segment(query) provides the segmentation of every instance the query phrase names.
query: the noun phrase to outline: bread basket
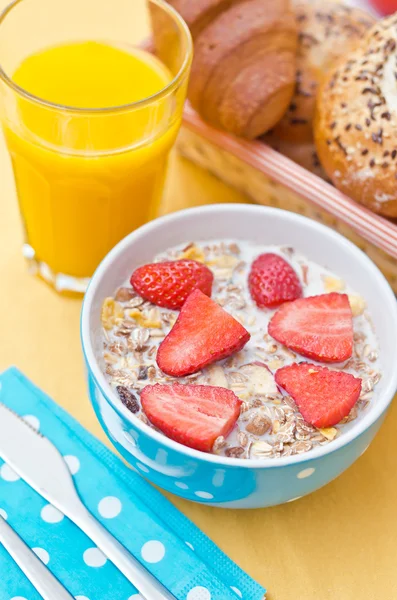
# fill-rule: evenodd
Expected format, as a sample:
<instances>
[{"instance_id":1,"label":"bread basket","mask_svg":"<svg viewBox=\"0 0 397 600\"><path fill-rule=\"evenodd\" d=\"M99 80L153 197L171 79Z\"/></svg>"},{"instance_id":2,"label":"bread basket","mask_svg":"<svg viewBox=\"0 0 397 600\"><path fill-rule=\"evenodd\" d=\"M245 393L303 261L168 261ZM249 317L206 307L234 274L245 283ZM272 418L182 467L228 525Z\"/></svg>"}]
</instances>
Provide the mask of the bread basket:
<instances>
[{"instance_id":1,"label":"bread basket","mask_svg":"<svg viewBox=\"0 0 397 600\"><path fill-rule=\"evenodd\" d=\"M182 155L209 171L220 179L247 195L257 203L281 208L305 215L323 223L340 232L352 241L371 257L389 281L393 289L397 294L397 224L371 212L340 192L330 184L298 165L260 141L246 141L215 129L204 122L188 103L184 112L184 124L178 140L178 148Z\"/></svg>"}]
</instances>

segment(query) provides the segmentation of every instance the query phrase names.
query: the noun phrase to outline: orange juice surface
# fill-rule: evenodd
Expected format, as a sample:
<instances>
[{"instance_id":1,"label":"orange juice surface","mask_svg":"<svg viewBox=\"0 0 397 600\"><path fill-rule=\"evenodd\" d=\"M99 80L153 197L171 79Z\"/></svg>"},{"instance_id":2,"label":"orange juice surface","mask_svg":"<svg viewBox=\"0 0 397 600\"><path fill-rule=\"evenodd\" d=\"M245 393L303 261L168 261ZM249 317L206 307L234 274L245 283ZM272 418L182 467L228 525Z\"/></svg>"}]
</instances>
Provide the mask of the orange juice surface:
<instances>
[{"instance_id":1,"label":"orange juice surface","mask_svg":"<svg viewBox=\"0 0 397 600\"><path fill-rule=\"evenodd\" d=\"M151 96L166 86L171 80L170 72L157 58L141 50L121 48L91 41L48 48L25 59L13 75L14 82L29 93L50 103L73 109L48 106L18 97L16 124L5 123L5 133L13 164L19 200L28 242L35 252L35 258L48 266L53 273L61 273L77 277L90 277L104 255L123 237L150 218L156 209L162 193L168 153L174 141L180 121L169 97L132 109L128 105ZM78 112L78 108L98 110Z\"/></svg>"}]
</instances>

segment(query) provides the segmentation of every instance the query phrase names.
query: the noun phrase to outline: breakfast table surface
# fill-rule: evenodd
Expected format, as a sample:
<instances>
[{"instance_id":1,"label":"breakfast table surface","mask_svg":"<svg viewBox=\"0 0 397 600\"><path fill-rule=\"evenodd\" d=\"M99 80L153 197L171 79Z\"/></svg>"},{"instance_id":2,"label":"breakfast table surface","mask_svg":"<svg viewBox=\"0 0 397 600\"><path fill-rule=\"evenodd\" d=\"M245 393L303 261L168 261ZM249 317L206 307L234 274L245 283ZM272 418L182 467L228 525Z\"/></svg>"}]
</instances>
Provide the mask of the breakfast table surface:
<instances>
[{"instance_id":1,"label":"breakfast table surface","mask_svg":"<svg viewBox=\"0 0 397 600\"><path fill-rule=\"evenodd\" d=\"M350 469L320 491L292 503L272 508L242 511L219 509L188 502L167 493L168 498L207 534L239 565L268 589L268 600L392 600L397 598L396 550L397 544L397 478L396 473L397 437L396 433L397 405L395 401L380 432L368 450ZM22 234L10 162L4 143L0 137L0 370L14 364L106 444L110 445L95 416L88 399L79 334L80 301L59 296L45 284L28 273L21 254ZM174 153L161 213L166 213L187 207L220 202L248 202L246 198ZM2 592L0 581L0 597L9 600ZM7 3L0 0L0 9Z\"/></svg>"},{"instance_id":2,"label":"breakfast table surface","mask_svg":"<svg viewBox=\"0 0 397 600\"><path fill-rule=\"evenodd\" d=\"M397 579L395 563L397 541L397 480L395 466L397 451L397 403L395 403L375 440L363 457L335 481L319 491L296 502L273 508L240 511L216 509L188 502L168 494L169 499L189 517L244 569L268 589L269 600L371 600L375 598L390 600L397 598ZM79 321L81 301L60 297L42 282L28 274L21 253L22 234L9 159L2 139L0 153L1 192L0 211L0 369L16 365L101 440L110 445L97 420L88 400L79 335ZM174 155L161 212L168 212L188 206L219 202L247 202L246 198L182 158Z\"/></svg>"}]
</instances>

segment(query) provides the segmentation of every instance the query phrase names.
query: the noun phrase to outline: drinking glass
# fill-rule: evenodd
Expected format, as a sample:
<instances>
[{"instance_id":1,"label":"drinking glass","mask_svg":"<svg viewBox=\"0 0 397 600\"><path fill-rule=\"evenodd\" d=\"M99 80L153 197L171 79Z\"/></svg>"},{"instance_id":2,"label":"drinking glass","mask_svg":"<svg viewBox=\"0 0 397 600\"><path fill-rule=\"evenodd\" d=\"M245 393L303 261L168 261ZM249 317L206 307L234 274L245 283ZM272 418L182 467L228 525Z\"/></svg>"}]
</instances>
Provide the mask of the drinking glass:
<instances>
[{"instance_id":1,"label":"drinking glass","mask_svg":"<svg viewBox=\"0 0 397 600\"><path fill-rule=\"evenodd\" d=\"M16 188L25 234L24 254L32 269L61 293L84 292L89 279L102 258L119 240L154 216L162 196L169 152L175 140L181 122L192 56L192 42L187 26L174 9L161 0L17 0L6 8L0 17L0 115L14 173ZM50 48L72 44L78 48L92 42L107 45L124 52L142 53L145 60L153 60L153 66L168 74L163 86L153 94L116 106L80 106L58 103L56 98L38 97L14 81L14 74L24 60ZM103 66L107 79L121 66L108 60ZM65 68L60 61L59 69Z\"/></svg>"}]
</instances>

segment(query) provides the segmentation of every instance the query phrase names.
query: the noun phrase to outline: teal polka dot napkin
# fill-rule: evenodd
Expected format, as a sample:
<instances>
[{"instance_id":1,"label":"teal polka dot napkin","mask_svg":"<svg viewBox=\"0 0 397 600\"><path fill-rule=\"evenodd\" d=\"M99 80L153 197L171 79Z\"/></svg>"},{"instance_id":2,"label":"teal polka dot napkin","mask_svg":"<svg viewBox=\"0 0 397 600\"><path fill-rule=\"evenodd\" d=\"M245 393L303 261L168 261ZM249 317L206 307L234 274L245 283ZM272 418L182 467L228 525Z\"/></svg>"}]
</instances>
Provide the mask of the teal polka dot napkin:
<instances>
[{"instance_id":1,"label":"teal polka dot napkin","mask_svg":"<svg viewBox=\"0 0 397 600\"><path fill-rule=\"evenodd\" d=\"M234 563L191 522L146 481L127 466L17 370L13 367L0 376L0 400L36 427L55 444L64 457L74 478L79 495L88 508L117 539L179 600L262 600L265 590L254 581ZM34 491L10 468L0 460L0 513L11 525L77 600L142 600L137 591L78 528ZM40 596L0 545L0 600L40 600Z\"/></svg>"}]
</instances>

